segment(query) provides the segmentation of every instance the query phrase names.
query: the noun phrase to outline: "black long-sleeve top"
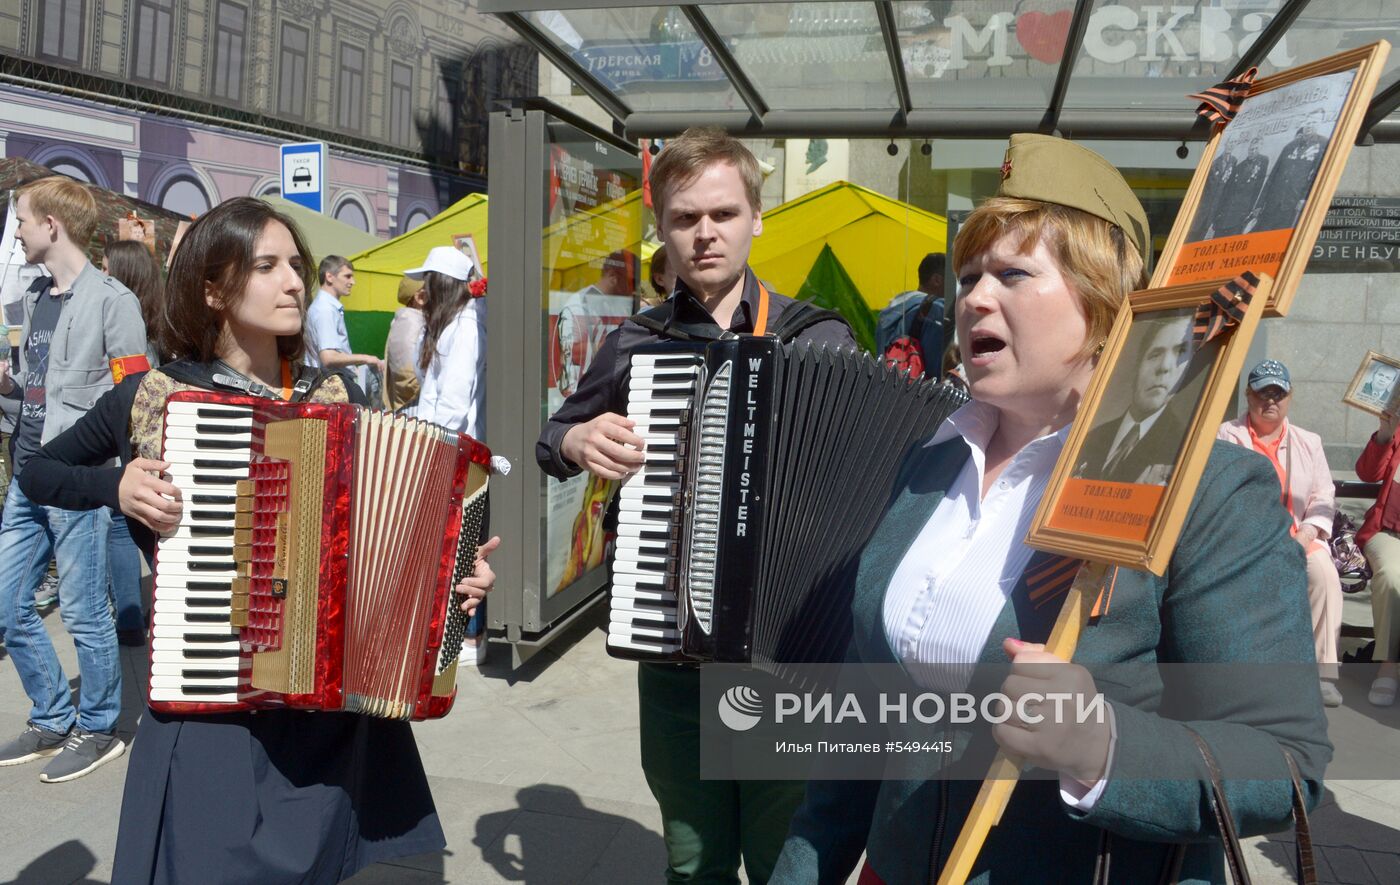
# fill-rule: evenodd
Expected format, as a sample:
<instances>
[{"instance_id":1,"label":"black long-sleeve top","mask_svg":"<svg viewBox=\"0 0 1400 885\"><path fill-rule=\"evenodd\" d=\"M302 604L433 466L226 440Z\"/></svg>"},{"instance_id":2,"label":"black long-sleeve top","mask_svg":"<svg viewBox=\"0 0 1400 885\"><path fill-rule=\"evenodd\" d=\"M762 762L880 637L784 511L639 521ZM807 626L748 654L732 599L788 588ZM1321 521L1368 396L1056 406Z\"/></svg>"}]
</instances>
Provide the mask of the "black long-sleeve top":
<instances>
[{"instance_id":1,"label":"black long-sleeve top","mask_svg":"<svg viewBox=\"0 0 1400 885\"><path fill-rule=\"evenodd\" d=\"M136 457L130 433L132 407L142 380L147 372L129 376L108 392L74 425L44 446L27 461L17 480L26 496L37 504L69 510L89 510L103 505L120 512L119 489L124 466ZM214 365L181 360L158 369L182 383L213 390L218 388L213 381ZM367 402L358 387L343 374L301 366L299 373L315 373L307 398L329 374L340 374L352 402L363 405ZM130 520L129 527L133 540L149 560L155 548L156 535L138 520ZM119 460L119 466L102 466L115 458Z\"/></svg>"},{"instance_id":2,"label":"black long-sleeve top","mask_svg":"<svg viewBox=\"0 0 1400 885\"><path fill-rule=\"evenodd\" d=\"M537 443L536 457L542 471L561 480L579 474L580 468L565 458L561 451L563 438L570 428L608 412L625 414L630 380L630 353L636 347L665 340L664 336L629 319L606 336L575 391L548 420ZM728 330L738 334L752 334L759 305L759 285L753 269L747 269L741 303L731 317ZM848 325L843 320L833 319L814 324L797 335L794 340L854 349L855 342ZM690 325L713 324L711 315L688 290L683 282L678 280L674 297L673 322ZM801 302L770 291L768 326L773 328L786 310Z\"/></svg>"}]
</instances>

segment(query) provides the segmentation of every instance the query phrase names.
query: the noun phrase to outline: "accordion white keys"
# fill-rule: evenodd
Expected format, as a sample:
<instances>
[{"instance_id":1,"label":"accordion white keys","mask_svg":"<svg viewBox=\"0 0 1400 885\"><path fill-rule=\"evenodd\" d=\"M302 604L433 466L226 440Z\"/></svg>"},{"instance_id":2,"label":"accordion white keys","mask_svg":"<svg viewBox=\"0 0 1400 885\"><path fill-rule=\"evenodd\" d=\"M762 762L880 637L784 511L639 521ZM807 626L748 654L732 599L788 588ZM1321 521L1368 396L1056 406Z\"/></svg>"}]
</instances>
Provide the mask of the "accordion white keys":
<instances>
[{"instance_id":1,"label":"accordion white keys","mask_svg":"<svg viewBox=\"0 0 1400 885\"><path fill-rule=\"evenodd\" d=\"M656 661L710 661L767 664L841 661L850 635L850 580L843 580L885 510L906 451L929 436L968 396L956 388L908 376L858 352L782 343L771 337L745 337L708 343L665 343L636 348L632 355L627 416L647 445L645 467L626 481L619 492L617 539L613 559L608 651L616 657Z\"/></svg>"},{"instance_id":2,"label":"accordion white keys","mask_svg":"<svg viewBox=\"0 0 1400 885\"><path fill-rule=\"evenodd\" d=\"M456 663L467 619L452 588L472 570L486 512L490 452L464 435L418 421L345 404L289 403L200 391L181 391L167 400L162 455L185 502L180 526L158 540L155 559L149 702L154 710L178 713L221 713L268 707L351 711L400 720L433 718L447 714L455 695Z\"/></svg>"}]
</instances>

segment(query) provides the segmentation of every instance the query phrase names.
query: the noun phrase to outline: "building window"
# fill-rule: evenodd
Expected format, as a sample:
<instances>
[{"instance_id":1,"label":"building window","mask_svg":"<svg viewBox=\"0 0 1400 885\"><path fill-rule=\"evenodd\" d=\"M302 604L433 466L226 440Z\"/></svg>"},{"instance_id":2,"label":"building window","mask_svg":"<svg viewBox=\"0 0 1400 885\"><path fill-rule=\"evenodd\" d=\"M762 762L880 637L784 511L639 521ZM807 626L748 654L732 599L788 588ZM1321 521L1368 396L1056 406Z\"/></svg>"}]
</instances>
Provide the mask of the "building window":
<instances>
[{"instance_id":1,"label":"building window","mask_svg":"<svg viewBox=\"0 0 1400 885\"><path fill-rule=\"evenodd\" d=\"M131 76L135 79L167 84L170 78L171 60L173 44L173 0L135 0Z\"/></svg>"},{"instance_id":2,"label":"building window","mask_svg":"<svg viewBox=\"0 0 1400 885\"><path fill-rule=\"evenodd\" d=\"M201 215L211 208L211 200L202 187L191 178L181 177L173 180L166 185L159 199L159 205L166 209L186 216L193 217Z\"/></svg>"},{"instance_id":3,"label":"building window","mask_svg":"<svg viewBox=\"0 0 1400 885\"><path fill-rule=\"evenodd\" d=\"M65 157L49 161L45 164L52 172L72 178L85 183L95 183L95 177L85 164L75 159Z\"/></svg>"},{"instance_id":4,"label":"building window","mask_svg":"<svg viewBox=\"0 0 1400 885\"><path fill-rule=\"evenodd\" d=\"M365 51L359 47L343 43L340 46L337 115L337 126L342 129L359 132L362 128L363 114Z\"/></svg>"},{"instance_id":5,"label":"building window","mask_svg":"<svg viewBox=\"0 0 1400 885\"><path fill-rule=\"evenodd\" d=\"M43 0L39 5L38 35L39 39L36 54L42 57L75 64L80 62L84 19L82 0Z\"/></svg>"},{"instance_id":6,"label":"building window","mask_svg":"<svg viewBox=\"0 0 1400 885\"><path fill-rule=\"evenodd\" d=\"M402 232L407 232L413 230L429 221L432 217L426 210L419 208L415 208L408 216L404 223Z\"/></svg>"},{"instance_id":7,"label":"building window","mask_svg":"<svg viewBox=\"0 0 1400 885\"><path fill-rule=\"evenodd\" d=\"M309 46L309 30L284 22L281 31L281 41L277 108L280 115L301 118L305 116L305 101Z\"/></svg>"},{"instance_id":8,"label":"building window","mask_svg":"<svg viewBox=\"0 0 1400 885\"><path fill-rule=\"evenodd\" d=\"M436 80L436 94L434 100L434 114L431 123L433 132L431 140L427 140L435 149L435 153L440 160L454 164L457 162L456 149L458 128L459 100L461 84L461 69L458 63L440 60Z\"/></svg>"},{"instance_id":9,"label":"building window","mask_svg":"<svg viewBox=\"0 0 1400 885\"><path fill-rule=\"evenodd\" d=\"M241 4L221 0L217 7L214 41L213 93L215 97L241 103L245 37L247 28L247 8Z\"/></svg>"},{"instance_id":10,"label":"building window","mask_svg":"<svg viewBox=\"0 0 1400 885\"><path fill-rule=\"evenodd\" d=\"M339 221L365 232L371 232L369 219L365 211L355 200L346 199L335 209L334 218Z\"/></svg>"},{"instance_id":11,"label":"building window","mask_svg":"<svg viewBox=\"0 0 1400 885\"><path fill-rule=\"evenodd\" d=\"M413 71L409 65L395 61L391 63L389 140L394 143L407 146L414 144L413 95L412 87L413 79Z\"/></svg>"}]
</instances>

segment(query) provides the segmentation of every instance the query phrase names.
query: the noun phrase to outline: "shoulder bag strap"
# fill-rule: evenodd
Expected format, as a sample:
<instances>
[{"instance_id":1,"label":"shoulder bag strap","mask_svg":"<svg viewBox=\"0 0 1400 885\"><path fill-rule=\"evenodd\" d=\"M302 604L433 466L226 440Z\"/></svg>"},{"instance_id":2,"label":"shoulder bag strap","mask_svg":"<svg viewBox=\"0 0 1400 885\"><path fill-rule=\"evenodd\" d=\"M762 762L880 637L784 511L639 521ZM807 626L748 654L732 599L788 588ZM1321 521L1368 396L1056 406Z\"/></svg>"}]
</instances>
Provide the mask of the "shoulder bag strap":
<instances>
[{"instance_id":1,"label":"shoulder bag strap","mask_svg":"<svg viewBox=\"0 0 1400 885\"><path fill-rule=\"evenodd\" d=\"M1188 728L1207 765L1212 783L1212 811L1225 844L1226 856L1235 885L1245 885L1250 881L1226 798L1218 767L1206 743L1195 731ZM1315 860L1301 775L1292 755L1285 749L1283 753L1289 771L1292 794L1292 806L1296 839L1295 859L1298 881L1302 885L1317 885ZM1173 846L1158 885L1175 885L1178 881L1187 846L1183 843Z\"/></svg>"},{"instance_id":2,"label":"shoulder bag strap","mask_svg":"<svg viewBox=\"0 0 1400 885\"><path fill-rule=\"evenodd\" d=\"M1211 811L1223 844L1228 867L1233 885L1250 885L1250 880L1218 765L1204 739L1188 726L1187 731L1191 736L1205 762L1211 785Z\"/></svg>"},{"instance_id":3,"label":"shoulder bag strap","mask_svg":"<svg viewBox=\"0 0 1400 885\"><path fill-rule=\"evenodd\" d=\"M1295 760L1289 751L1284 750L1283 754L1290 773L1296 843L1295 859L1299 883L1303 885L1317 885L1317 876L1308 815L1301 776Z\"/></svg>"}]
</instances>

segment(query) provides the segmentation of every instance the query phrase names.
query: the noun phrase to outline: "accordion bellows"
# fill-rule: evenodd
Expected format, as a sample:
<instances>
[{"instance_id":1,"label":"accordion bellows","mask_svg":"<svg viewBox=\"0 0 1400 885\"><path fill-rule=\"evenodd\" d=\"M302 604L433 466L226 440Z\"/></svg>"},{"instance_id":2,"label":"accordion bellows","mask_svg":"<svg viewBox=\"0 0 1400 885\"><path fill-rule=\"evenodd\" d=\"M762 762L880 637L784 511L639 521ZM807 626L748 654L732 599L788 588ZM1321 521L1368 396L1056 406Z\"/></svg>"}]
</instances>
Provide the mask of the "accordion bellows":
<instances>
[{"instance_id":1,"label":"accordion bellows","mask_svg":"<svg viewBox=\"0 0 1400 885\"><path fill-rule=\"evenodd\" d=\"M182 713L220 712L267 707L354 711L385 718L422 719L445 715L455 695L456 662L467 618L454 603L453 586L472 569L486 504L489 451L468 437L422 422L345 404L287 403L187 390L167 402L163 455L186 502L181 526L157 542L150 698L152 709Z\"/></svg>"},{"instance_id":2,"label":"accordion bellows","mask_svg":"<svg viewBox=\"0 0 1400 885\"><path fill-rule=\"evenodd\" d=\"M644 660L712 661L766 664L841 661L851 632L849 570L887 507L906 451L929 437L968 395L932 380L916 380L862 353L746 337L703 344L662 344L635 349L632 355L628 413L646 444L646 464L620 491L618 537L614 562L608 649L614 656Z\"/></svg>"}]
</instances>

